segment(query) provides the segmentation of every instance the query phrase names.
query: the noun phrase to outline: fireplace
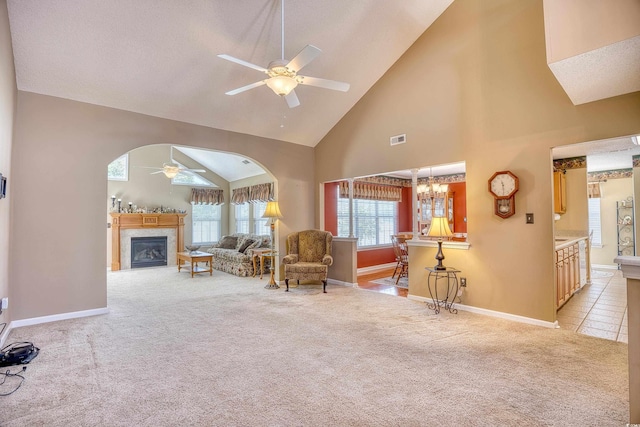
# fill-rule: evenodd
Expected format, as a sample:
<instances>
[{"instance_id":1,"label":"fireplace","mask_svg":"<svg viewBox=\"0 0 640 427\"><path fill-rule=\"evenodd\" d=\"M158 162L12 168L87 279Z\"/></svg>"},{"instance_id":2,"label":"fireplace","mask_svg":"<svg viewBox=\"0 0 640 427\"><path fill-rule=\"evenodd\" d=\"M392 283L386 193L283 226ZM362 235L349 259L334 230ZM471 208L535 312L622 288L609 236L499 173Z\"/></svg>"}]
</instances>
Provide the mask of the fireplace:
<instances>
[{"instance_id":1,"label":"fireplace","mask_svg":"<svg viewBox=\"0 0 640 427\"><path fill-rule=\"evenodd\" d=\"M156 237L131 237L131 268L140 268L158 266L167 266L167 236L158 236Z\"/></svg>"}]
</instances>

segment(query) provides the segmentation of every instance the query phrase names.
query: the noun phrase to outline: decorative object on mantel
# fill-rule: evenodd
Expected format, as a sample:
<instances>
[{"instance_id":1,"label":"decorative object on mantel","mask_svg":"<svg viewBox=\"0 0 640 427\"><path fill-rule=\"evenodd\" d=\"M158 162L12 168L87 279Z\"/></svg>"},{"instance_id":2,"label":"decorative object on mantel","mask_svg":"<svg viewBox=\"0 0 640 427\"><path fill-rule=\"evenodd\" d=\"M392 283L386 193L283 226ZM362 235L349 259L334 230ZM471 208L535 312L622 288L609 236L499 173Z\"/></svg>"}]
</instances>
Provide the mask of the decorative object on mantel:
<instances>
[{"instance_id":1,"label":"decorative object on mantel","mask_svg":"<svg viewBox=\"0 0 640 427\"><path fill-rule=\"evenodd\" d=\"M430 237L436 237L438 242L438 251L435 258L439 263L433 268L436 270L446 270L446 267L441 263L445 258L442 249L442 242L445 237L448 241L453 234L450 228L447 217L434 217L431 222L431 224L427 236Z\"/></svg>"},{"instance_id":2,"label":"decorative object on mantel","mask_svg":"<svg viewBox=\"0 0 640 427\"><path fill-rule=\"evenodd\" d=\"M271 232L271 256L270 275L270 279L269 283L264 287L267 289L278 289L279 285L275 282L274 277L274 267L275 261L274 246L274 236L275 224L278 219L282 218L282 215L279 209L278 201L269 201L262 216L264 218L268 218Z\"/></svg>"},{"instance_id":3,"label":"decorative object on mantel","mask_svg":"<svg viewBox=\"0 0 640 427\"><path fill-rule=\"evenodd\" d=\"M192 254L196 252L200 249L201 246L199 245L187 245L185 247L190 254Z\"/></svg>"}]
</instances>

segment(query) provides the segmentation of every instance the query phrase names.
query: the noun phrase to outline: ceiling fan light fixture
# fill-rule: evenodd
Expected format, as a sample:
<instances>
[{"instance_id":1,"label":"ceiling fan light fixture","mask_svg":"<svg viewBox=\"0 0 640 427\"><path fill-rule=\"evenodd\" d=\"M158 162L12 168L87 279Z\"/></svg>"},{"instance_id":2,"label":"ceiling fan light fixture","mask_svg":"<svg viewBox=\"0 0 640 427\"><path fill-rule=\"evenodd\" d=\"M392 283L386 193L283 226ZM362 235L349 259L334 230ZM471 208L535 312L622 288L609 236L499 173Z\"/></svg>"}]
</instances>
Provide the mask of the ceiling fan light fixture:
<instances>
[{"instance_id":1,"label":"ceiling fan light fixture","mask_svg":"<svg viewBox=\"0 0 640 427\"><path fill-rule=\"evenodd\" d=\"M162 172L164 173L167 178L173 178L177 176L180 171L179 167L165 165Z\"/></svg>"},{"instance_id":2,"label":"ceiling fan light fixture","mask_svg":"<svg viewBox=\"0 0 640 427\"><path fill-rule=\"evenodd\" d=\"M266 81L266 85L278 95L283 96L287 96L298 84L297 80L291 77L285 76L274 76Z\"/></svg>"}]
</instances>

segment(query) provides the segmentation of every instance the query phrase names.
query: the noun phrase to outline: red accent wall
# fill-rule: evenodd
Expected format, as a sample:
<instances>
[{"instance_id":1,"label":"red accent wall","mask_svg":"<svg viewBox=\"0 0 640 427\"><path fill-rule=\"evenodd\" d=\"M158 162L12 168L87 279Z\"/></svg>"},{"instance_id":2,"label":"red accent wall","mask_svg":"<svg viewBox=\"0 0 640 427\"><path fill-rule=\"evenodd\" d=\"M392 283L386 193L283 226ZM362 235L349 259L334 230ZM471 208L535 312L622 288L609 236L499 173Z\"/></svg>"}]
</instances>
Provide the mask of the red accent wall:
<instances>
[{"instance_id":1,"label":"red accent wall","mask_svg":"<svg viewBox=\"0 0 640 427\"><path fill-rule=\"evenodd\" d=\"M449 191L453 192L454 214L454 233L467 233L467 223L465 222L466 212L466 185L465 181L460 183L455 183L449 184Z\"/></svg>"}]
</instances>

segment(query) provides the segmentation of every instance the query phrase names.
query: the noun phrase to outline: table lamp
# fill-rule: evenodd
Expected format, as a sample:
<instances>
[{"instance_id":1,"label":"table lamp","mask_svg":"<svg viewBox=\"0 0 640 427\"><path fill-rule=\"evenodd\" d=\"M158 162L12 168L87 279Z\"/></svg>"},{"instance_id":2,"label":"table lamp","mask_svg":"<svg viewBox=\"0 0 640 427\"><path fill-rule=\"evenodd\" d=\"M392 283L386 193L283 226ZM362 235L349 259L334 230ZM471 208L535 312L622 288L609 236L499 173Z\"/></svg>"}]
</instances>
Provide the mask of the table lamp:
<instances>
[{"instance_id":1,"label":"table lamp","mask_svg":"<svg viewBox=\"0 0 640 427\"><path fill-rule=\"evenodd\" d=\"M282 215L279 209L278 201L269 201L261 218L267 218L269 219L271 234L271 260L270 279L269 283L264 288L271 289L278 289L279 287L274 279L274 265L275 259L273 247L274 243L274 236L275 224L278 219L282 218Z\"/></svg>"},{"instance_id":2,"label":"table lamp","mask_svg":"<svg viewBox=\"0 0 640 427\"><path fill-rule=\"evenodd\" d=\"M438 240L438 250L437 254L435 258L438 260L438 264L433 268L436 270L446 270L446 267L442 264L442 260L445 258L442 251L442 242L444 238L449 239L453 234L450 228L447 217L433 217L430 226L429 230L427 234L428 237L436 237Z\"/></svg>"}]
</instances>

